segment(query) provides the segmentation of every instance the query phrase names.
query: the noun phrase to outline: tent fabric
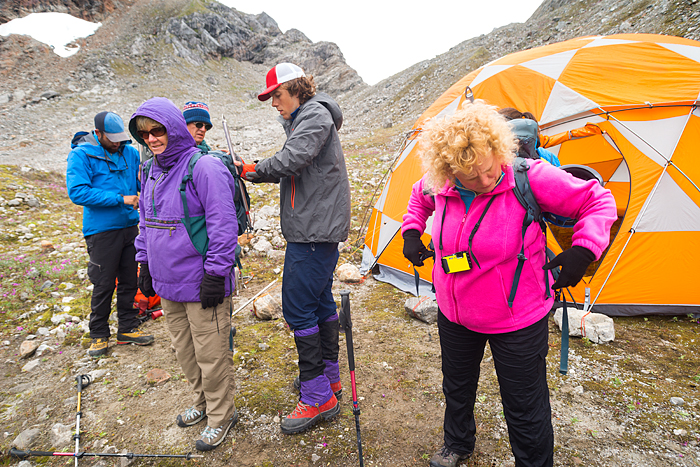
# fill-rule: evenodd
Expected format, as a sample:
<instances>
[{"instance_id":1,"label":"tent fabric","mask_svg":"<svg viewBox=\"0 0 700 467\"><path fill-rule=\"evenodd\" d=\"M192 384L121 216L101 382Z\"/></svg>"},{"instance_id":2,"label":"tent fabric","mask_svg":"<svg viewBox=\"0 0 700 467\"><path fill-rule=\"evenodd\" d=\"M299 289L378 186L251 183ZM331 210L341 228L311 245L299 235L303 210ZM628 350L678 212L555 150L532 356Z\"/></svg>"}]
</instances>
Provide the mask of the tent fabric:
<instances>
[{"instance_id":1,"label":"tent fabric","mask_svg":"<svg viewBox=\"0 0 700 467\"><path fill-rule=\"evenodd\" d=\"M680 314L700 312L700 295L695 292L700 279L700 171L700 42L677 37L647 34L623 34L584 37L509 54L467 74L434 102L416 122L373 211L365 240L362 272L378 266L379 278L415 294L413 267L402 255L403 240L398 232L413 183L423 176L416 139L426 122L453 114L465 101L465 91L469 86L474 96L499 107L512 107L533 113L540 123L542 145L557 154L562 164L584 164L596 170L616 198L619 219L610 246L589 276L570 292L580 305L589 287L592 309L609 315ZM548 246L556 253L567 247L565 239L548 232ZM433 260L417 269L426 289L430 282ZM431 237L424 233L423 240L427 244Z\"/></svg>"}]
</instances>

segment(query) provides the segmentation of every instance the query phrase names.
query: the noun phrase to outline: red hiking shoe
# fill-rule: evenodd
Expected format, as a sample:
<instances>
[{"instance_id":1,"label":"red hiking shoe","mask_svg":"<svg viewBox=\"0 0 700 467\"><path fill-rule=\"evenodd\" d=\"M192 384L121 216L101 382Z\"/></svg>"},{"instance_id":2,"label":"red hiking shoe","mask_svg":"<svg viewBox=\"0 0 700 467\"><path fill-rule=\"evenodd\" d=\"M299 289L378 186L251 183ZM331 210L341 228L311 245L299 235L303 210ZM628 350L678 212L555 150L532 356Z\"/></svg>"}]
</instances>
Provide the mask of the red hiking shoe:
<instances>
[{"instance_id":1,"label":"red hiking shoe","mask_svg":"<svg viewBox=\"0 0 700 467\"><path fill-rule=\"evenodd\" d=\"M313 426L322 419L329 420L336 416L340 411L340 406L334 394L328 401L319 407L311 406L305 403L300 400L292 413L283 419L281 423L281 431L285 434L294 434L302 432Z\"/></svg>"}]
</instances>

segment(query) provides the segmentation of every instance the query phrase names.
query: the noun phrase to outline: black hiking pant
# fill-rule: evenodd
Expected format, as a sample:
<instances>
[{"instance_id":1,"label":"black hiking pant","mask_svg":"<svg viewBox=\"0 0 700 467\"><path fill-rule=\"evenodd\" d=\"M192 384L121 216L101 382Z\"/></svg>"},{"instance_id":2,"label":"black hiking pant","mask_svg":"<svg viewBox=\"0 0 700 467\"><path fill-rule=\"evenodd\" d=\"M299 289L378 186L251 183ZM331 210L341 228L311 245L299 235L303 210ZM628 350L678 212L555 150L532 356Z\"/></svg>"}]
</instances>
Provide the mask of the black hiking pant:
<instances>
[{"instance_id":1,"label":"black hiking pant","mask_svg":"<svg viewBox=\"0 0 700 467\"><path fill-rule=\"evenodd\" d=\"M502 402L516 467L545 467L553 465L553 432L548 388L546 378L546 357L548 350L548 315L532 325L517 331L499 334L488 334L478 333L450 321L439 311L438 323L442 356L443 387L446 403L444 426L444 441L447 448L460 454L473 453L476 437L476 424L474 416L474 408L482 358L487 340L490 346L499 383Z\"/></svg>"},{"instance_id":2,"label":"black hiking pant","mask_svg":"<svg viewBox=\"0 0 700 467\"><path fill-rule=\"evenodd\" d=\"M138 286L138 265L135 259L136 252L134 242L139 230L136 225L128 228L102 232L85 237L89 257L88 276L94 287L91 300L91 312L89 321L90 333L90 338L99 338L110 337L110 331L108 321L111 312L112 300L115 288L115 281L118 280L117 291L118 334L127 333L138 327L139 322L137 318L138 310L133 307L134 299Z\"/></svg>"}]
</instances>

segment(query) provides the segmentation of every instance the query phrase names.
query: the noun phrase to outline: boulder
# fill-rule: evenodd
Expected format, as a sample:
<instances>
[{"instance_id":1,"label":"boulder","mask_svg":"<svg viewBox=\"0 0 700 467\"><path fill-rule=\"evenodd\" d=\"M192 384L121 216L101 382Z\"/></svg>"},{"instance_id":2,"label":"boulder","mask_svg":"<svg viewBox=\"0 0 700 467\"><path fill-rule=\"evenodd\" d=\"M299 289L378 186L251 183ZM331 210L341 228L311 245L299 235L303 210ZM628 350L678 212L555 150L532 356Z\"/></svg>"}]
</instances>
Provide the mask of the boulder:
<instances>
[{"instance_id":1,"label":"boulder","mask_svg":"<svg viewBox=\"0 0 700 467\"><path fill-rule=\"evenodd\" d=\"M575 337L587 337L592 343L601 344L614 341L615 335L613 320L608 316L598 313L588 313L577 309L567 308L569 327L569 335ZM558 308L555 312L554 318L561 331L562 326L562 318L563 308Z\"/></svg>"},{"instance_id":2,"label":"boulder","mask_svg":"<svg viewBox=\"0 0 700 467\"><path fill-rule=\"evenodd\" d=\"M437 322L438 307L436 301L429 296L423 296L419 297L411 297L407 299L404 306L407 313L410 316L426 323L431 324Z\"/></svg>"}]
</instances>

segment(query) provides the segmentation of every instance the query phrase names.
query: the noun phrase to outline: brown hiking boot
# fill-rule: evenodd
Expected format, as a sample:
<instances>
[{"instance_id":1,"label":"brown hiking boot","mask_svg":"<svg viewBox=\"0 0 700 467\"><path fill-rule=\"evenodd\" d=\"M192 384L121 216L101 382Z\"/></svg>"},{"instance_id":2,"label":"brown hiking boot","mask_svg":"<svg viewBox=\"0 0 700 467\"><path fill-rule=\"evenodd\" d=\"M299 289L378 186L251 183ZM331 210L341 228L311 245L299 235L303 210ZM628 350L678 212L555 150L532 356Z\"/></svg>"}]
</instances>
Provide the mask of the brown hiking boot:
<instances>
[{"instance_id":1,"label":"brown hiking boot","mask_svg":"<svg viewBox=\"0 0 700 467\"><path fill-rule=\"evenodd\" d=\"M220 427L214 428L207 426L201 435L200 439L196 441L196 449L200 451L209 451L214 449L221 444L223 440L229 431L238 421L238 414L236 410L233 416Z\"/></svg>"},{"instance_id":2,"label":"brown hiking boot","mask_svg":"<svg viewBox=\"0 0 700 467\"><path fill-rule=\"evenodd\" d=\"M457 467L462 460L468 459L471 455L471 453L467 454L459 454L451 450L444 445L440 450L433 455L428 466L433 467Z\"/></svg>"},{"instance_id":3,"label":"brown hiking boot","mask_svg":"<svg viewBox=\"0 0 700 467\"><path fill-rule=\"evenodd\" d=\"M206 415L205 410L198 410L194 406L187 409L181 414L177 415L176 422L179 427L187 427L192 426L200 422L204 419Z\"/></svg>"}]
</instances>

